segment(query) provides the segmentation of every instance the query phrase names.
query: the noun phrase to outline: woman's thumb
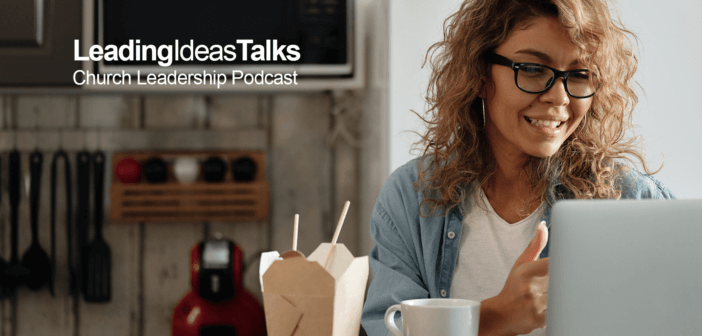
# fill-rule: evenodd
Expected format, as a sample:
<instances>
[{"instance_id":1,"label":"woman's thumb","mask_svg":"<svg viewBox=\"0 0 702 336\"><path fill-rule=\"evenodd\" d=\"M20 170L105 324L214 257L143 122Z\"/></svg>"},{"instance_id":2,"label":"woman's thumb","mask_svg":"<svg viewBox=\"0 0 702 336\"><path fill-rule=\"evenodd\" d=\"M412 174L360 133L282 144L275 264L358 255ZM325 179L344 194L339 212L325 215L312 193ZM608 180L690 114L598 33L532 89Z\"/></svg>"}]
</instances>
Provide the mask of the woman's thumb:
<instances>
[{"instance_id":1,"label":"woman's thumb","mask_svg":"<svg viewBox=\"0 0 702 336\"><path fill-rule=\"evenodd\" d=\"M544 221L542 221L538 226L534 237L525 250L520 256L517 260L516 264L520 264L537 260L540 254L545 247L548 241L548 230Z\"/></svg>"}]
</instances>

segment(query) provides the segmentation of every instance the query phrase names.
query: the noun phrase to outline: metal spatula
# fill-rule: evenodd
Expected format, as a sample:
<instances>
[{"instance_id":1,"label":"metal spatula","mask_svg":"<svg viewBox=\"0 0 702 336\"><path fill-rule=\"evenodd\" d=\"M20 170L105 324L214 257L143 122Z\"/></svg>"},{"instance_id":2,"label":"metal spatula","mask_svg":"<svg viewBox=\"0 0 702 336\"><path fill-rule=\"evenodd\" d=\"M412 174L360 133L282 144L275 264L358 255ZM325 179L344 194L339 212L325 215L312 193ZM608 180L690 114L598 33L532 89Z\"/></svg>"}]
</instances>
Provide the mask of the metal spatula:
<instances>
[{"instance_id":1,"label":"metal spatula","mask_svg":"<svg viewBox=\"0 0 702 336\"><path fill-rule=\"evenodd\" d=\"M86 257L83 271L85 275L84 297L87 302L108 302L111 298L111 252L109 247L104 239L102 232L104 175L105 167L105 154L101 151L97 151L93 157L94 179L94 207L95 236L93 241L86 246Z\"/></svg>"}]
</instances>

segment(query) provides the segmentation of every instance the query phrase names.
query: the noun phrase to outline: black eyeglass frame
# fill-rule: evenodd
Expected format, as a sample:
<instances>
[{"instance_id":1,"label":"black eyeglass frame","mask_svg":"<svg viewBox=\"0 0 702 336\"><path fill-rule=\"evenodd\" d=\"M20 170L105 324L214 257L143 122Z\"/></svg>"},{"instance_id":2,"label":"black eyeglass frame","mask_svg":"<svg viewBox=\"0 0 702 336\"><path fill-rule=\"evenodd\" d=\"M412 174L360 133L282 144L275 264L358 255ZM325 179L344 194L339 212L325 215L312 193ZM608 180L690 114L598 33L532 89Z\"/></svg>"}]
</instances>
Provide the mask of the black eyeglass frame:
<instances>
[{"instance_id":1,"label":"black eyeglass frame","mask_svg":"<svg viewBox=\"0 0 702 336\"><path fill-rule=\"evenodd\" d=\"M587 69L578 69L563 71L541 64L535 63L517 63L501 55L492 52L488 52L484 54L485 61L489 63L506 66L511 68L514 70L515 78L515 85L521 90L528 93L536 94L548 91L556 81L557 78L563 78L566 91L571 97L581 99L592 97L597 91L601 85L601 83L599 83L592 94L585 96L578 96L574 95L569 91L567 78L573 73L582 72L584 71L589 72L591 71ZM518 70L525 66L537 66L549 69L554 73L554 76L546 88L540 91L530 91L519 86L518 79Z\"/></svg>"}]
</instances>

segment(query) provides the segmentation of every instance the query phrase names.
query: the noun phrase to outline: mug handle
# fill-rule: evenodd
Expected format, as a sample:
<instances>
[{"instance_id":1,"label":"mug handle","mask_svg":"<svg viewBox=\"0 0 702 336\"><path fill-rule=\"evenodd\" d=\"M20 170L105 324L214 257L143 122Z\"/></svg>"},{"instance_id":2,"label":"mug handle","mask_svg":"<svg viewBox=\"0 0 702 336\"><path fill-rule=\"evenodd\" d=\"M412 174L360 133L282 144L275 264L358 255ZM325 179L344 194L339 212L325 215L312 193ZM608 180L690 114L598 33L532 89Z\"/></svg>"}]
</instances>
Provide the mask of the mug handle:
<instances>
[{"instance_id":1,"label":"mug handle","mask_svg":"<svg viewBox=\"0 0 702 336\"><path fill-rule=\"evenodd\" d=\"M399 303L388 308L385 315L385 322L386 326L389 330L394 336L404 336L404 335L401 330L400 331L395 323L394 318L396 312L401 310L401 306Z\"/></svg>"}]
</instances>

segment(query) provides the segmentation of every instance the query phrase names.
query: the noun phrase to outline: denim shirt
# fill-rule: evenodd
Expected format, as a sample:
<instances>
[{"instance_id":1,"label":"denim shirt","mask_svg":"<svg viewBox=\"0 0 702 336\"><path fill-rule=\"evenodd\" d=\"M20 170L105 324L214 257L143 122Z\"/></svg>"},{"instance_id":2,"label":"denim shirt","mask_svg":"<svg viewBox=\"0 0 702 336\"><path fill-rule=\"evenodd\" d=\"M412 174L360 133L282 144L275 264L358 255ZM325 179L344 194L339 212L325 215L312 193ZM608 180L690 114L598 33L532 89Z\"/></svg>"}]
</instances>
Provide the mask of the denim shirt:
<instances>
[{"instance_id":1,"label":"denim shirt","mask_svg":"<svg viewBox=\"0 0 702 336\"><path fill-rule=\"evenodd\" d=\"M450 298L451 284L463 226L464 203L452 208L447 215L436 214L425 218L420 216L418 209L423 198L423 192L415 190L414 185L418 177L419 159L414 159L398 169L390 176L378 197L371 217L370 232L375 244L369 256L369 262L373 277L363 309L361 324L369 336L387 335L388 331L384 322L384 316L387 308L404 300L423 298ZM622 191L621 199L669 199L674 197L669 190L653 177L630 170L618 183ZM551 207L547 206L541 219L550 227L550 215ZM539 257L548 257L549 243ZM548 197L551 204L556 200L552 197ZM562 198L571 198L566 194Z\"/></svg>"}]
</instances>

